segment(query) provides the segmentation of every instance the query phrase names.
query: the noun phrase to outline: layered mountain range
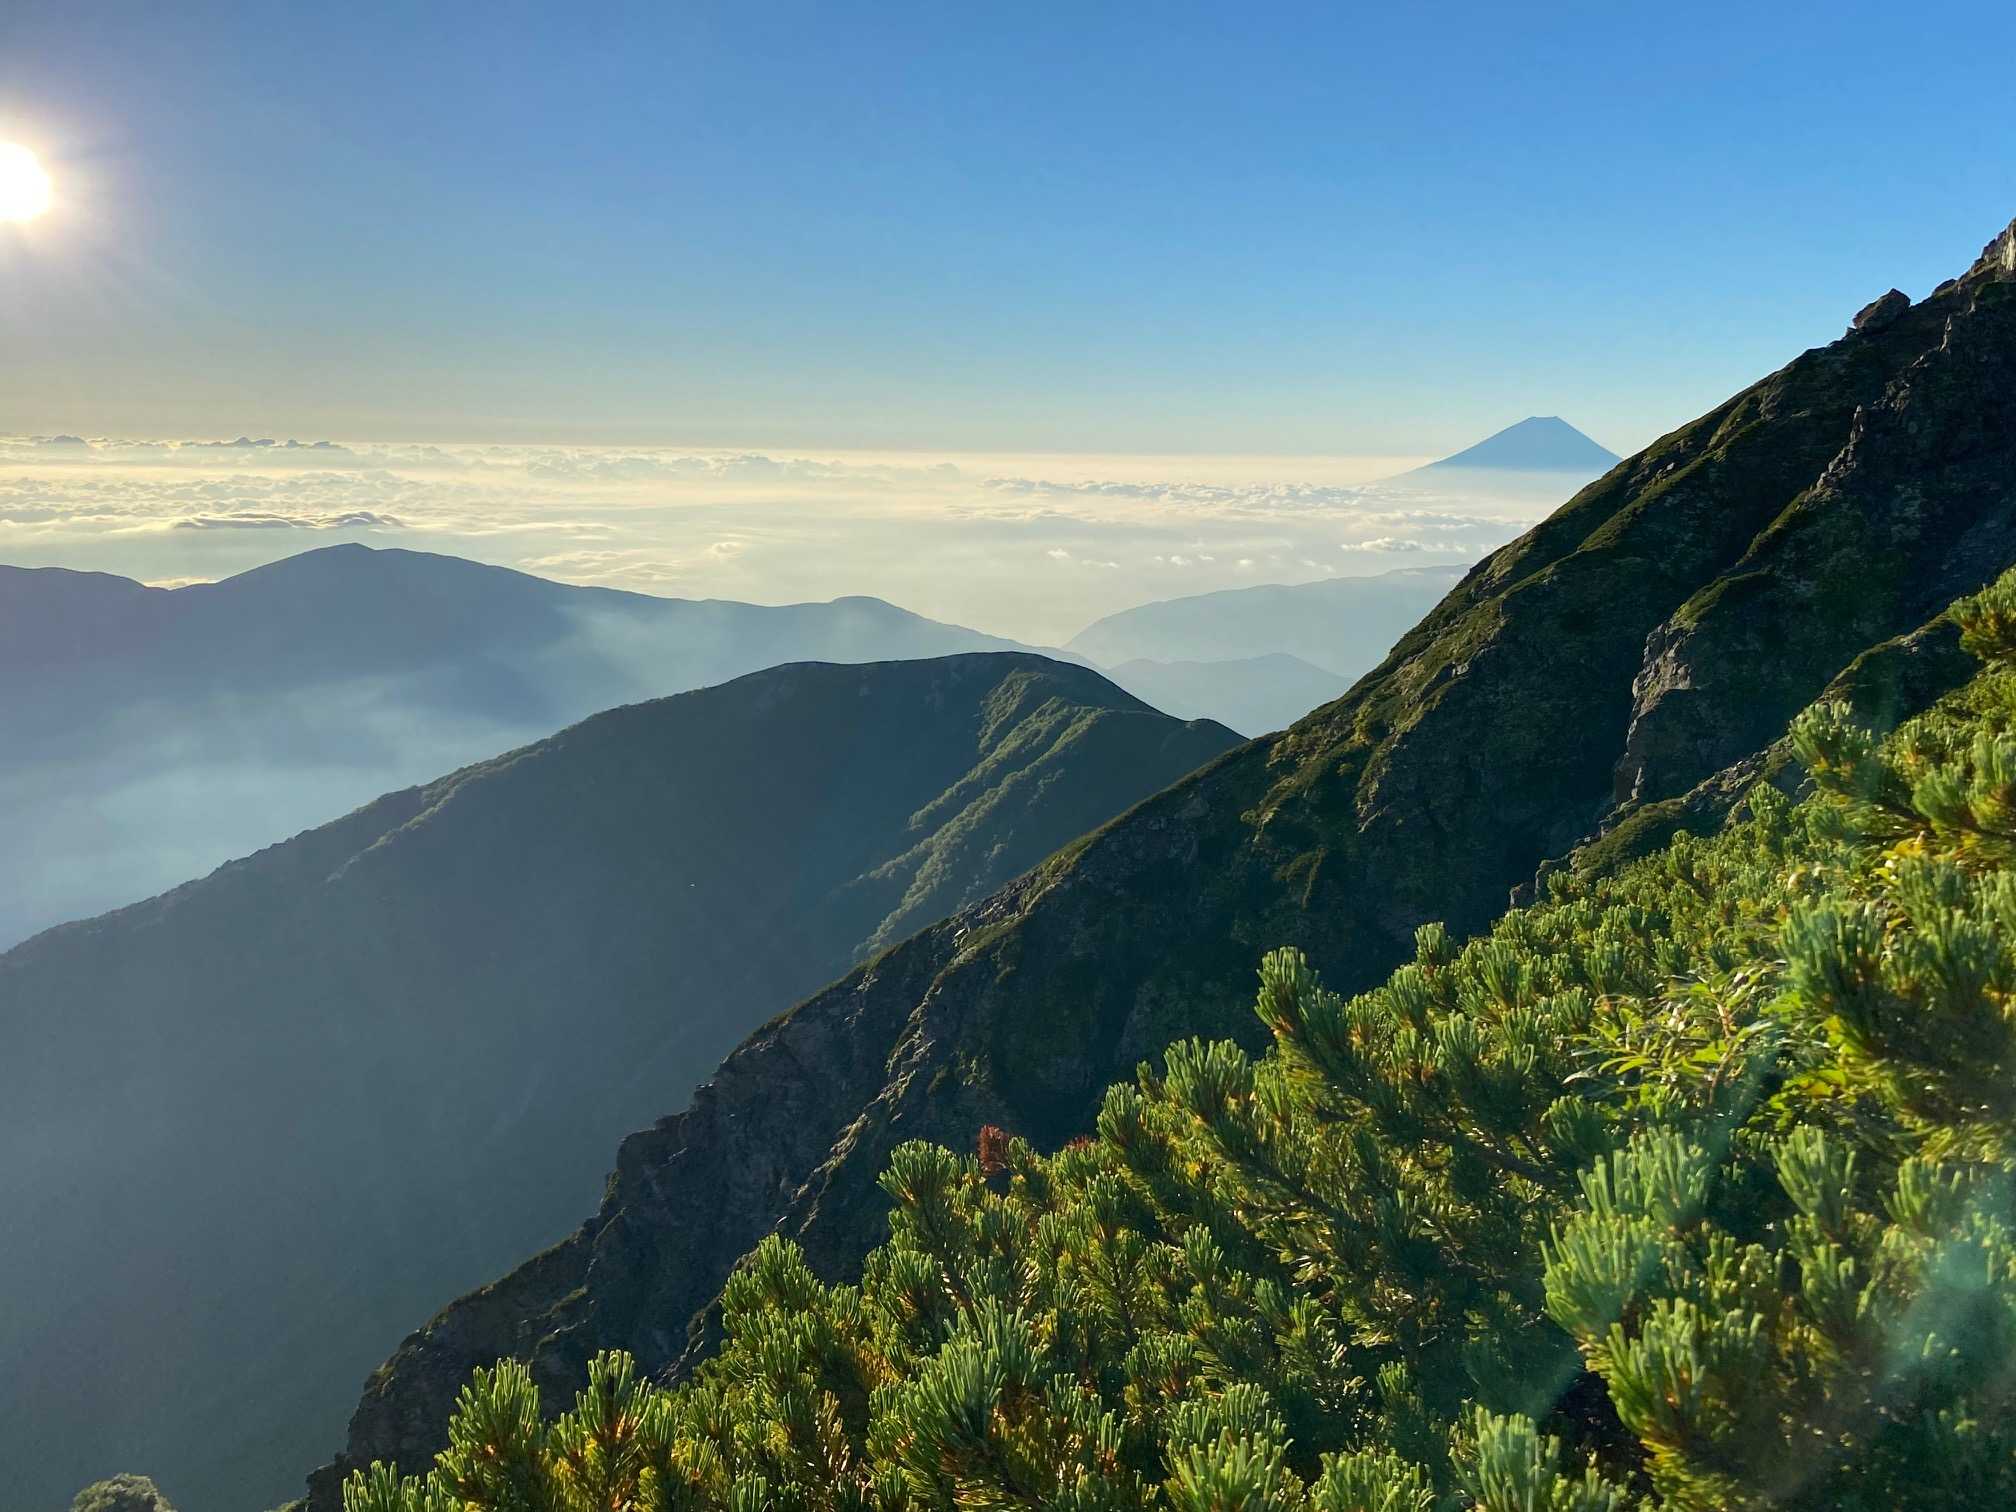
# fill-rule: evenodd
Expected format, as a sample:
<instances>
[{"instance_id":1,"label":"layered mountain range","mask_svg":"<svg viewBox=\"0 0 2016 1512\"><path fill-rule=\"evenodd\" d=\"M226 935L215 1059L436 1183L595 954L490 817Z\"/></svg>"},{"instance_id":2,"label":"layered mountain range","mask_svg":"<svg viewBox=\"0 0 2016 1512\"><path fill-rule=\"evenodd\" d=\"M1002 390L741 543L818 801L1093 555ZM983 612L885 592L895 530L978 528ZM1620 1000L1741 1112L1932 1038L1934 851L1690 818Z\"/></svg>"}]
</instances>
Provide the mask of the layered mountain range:
<instances>
[{"instance_id":1,"label":"layered mountain range","mask_svg":"<svg viewBox=\"0 0 2016 1512\"><path fill-rule=\"evenodd\" d=\"M675 599L564 584L452 557L344 544L301 554L220 581L164 590L107 574L0 566L0 698L9 714L0 738L0 821L21 863L0 876L0 949L41 928L143 898L388 792L539 738L604 708L712 684L790 661L862 662L1028 648L861 597L785 606Z\"/></svg>"},{"instance_id":2,"label":"layered mountain range","mask_svg":"<svg viewBox=\"0 0 2016 1512\"><path fill-rule=\"evenodd\" d=\"M345 544L304 553L219 581L165 590L108 574L0 566L0 696L10 715L0 739L0 821L21 863L0 876L0 949L48 926L140 899L390 791L531 741L604 708L701 687L789 661L862 662L1032 648L863 597L781 606L676 599L565 584L448 556ZM1363 614L1335 595L1327 663L1309 666L1289 653L1308 643L1311 614L1295 588L1274 625L1236 605L1174 611L1188 627L1158 638L1154 604L1127 654L1045 653L1103 663L1112 682L1183 718L1213 718L1246 735L1279 727L1342 692L1435 598L1432 584L1396 594L1367 579Z\"/></svg>"},{"instance_id":3,"label":"layered mountain range","mask_svg":"<svg viewBox=\"0 0 2016 1512\"><path fill-rule=\"evenodd\" d=\"M1182 718L1214 717L1244 734L1258 734L1284 727L1309 711L1343 694L1349 681L1290 654L1275 652L1211 661L1134 659L1103 668L1110 679L1163 711Z\"/></svg>"},{"instance_id":4,"label":"layered mountain range","mask_svg":"<svg viewBox=\"0 0 2016 1512\"><path fill-rule=\"evenodd\" d=\"M1177 663L1284 656L1329 674L1346 685L1365 673L1455 585L1466 569L1454 564L1392 570L1371 576L1327 579L1301 584L1266 584L1156 601L1105 616L1072 638L1065 649L1110 668L1139 662Z\"/></svg>"},{"instance_id":5,"label":"layered mountain range","mask_svg":"<svg viewBox=\"0 0 2016 1512\"><path fill-rule=\"evenodd\" d=\"M513 1354L563 1403L598 1348L631 1349L647 1369L676 1376L707 1347L711 1306L730 1267L764 1234L784 1232L827 1277L848 1276L880 1233L887 1205L876 1180L898 1142L923 1137L966 1148L988 1123L1052 1146L1086 1129L1104 1087L1184 1034L1259 1038L1250 1006L1253 965L1268 948L1298 945L1334 988L1362 988L1411 953L1414 926L1432 918L1472 933L1549 864L1582 865L1718 819L1741 774L1766 766L1789 717L1831 688L1893 718L1961 676L1935 614L2016 560L2016 225L1965 273L1917 304L1894 290L1862 311L1850 329L1613 468L1531 531L1477 565L1345 697L1185 778L998 891L866 963L743 1042L681 1113L623 1141L603 1206L571 1239L451 1306L405 1342L368 1385L341 1462L314 1477L313 1503L333 1508L340 1469L382 1458L417 1469L439 1445L455 1394L473 1367Z\"/></svg>"},{"instance_id":6,"label":"layered mountain range","mask_svg":"<svg viewBox=\"0 0 2016 1512\"><path fill-rule=\"evenodd\" d=\"M1154 601L1102 617L1070 640L1065 651L1097 663L1113 680L1167 712L1214 717L1249 735L1278 730L1341 694L1403 635L1462 574L1458 566L1435 566L1299 584L1267 584Z\"/></svg>"},{"instance_id":7,"label":"layered mountain range","mask_svg":"<svg viewBox=\"0 0 2016 1512\"><path fill-rule=\"evenodd\" d=\"M739 1038L853 964L984 896L1063 845L1238 743L1223 726L1164 717L1087 669L1025 654L981 654L863 665L789 664L696 692L608 711L534 744L398 793L141 905L47 932L0 957L0 1132L2 1355L0 1447L9 1505L49 1505L98 1476L144 1466L185 1506L270 1507L339 1432L356 1384L416 1318L567 1233L599 1190L618 1137L678 1105Z\"/></svg>"}]
</instances>

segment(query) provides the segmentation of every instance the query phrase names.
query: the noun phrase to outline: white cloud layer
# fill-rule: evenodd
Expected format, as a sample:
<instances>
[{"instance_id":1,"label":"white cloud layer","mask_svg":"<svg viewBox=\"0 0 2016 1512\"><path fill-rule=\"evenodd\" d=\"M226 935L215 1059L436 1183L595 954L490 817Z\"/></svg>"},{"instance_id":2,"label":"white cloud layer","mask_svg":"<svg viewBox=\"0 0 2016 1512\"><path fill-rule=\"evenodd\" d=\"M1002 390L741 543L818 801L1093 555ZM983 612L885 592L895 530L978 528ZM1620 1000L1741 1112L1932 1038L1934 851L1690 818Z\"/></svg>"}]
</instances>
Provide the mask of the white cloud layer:
<instances>
[{"instance_id":1,"label":"white cloud layer","mask_svg":"<svg viewBox=\"0 0 2016 1512\"><path fill-rule=\"evenodd\" d=\"M671 595L780 602L872 593L928 615L1039 643L1060 643L1098 616L1148 600L1233 586L1378 572L1397 564L1468 560L1512 537L1571 489L1549 500L1423 491L1417 480L1371 483L1349 459L1264 459L821 457L667 450L49 437L0 439L0 563L96 569L163 583L215 578L336 539L448 552L572 581Z\"/></svg>"}]
</instances>

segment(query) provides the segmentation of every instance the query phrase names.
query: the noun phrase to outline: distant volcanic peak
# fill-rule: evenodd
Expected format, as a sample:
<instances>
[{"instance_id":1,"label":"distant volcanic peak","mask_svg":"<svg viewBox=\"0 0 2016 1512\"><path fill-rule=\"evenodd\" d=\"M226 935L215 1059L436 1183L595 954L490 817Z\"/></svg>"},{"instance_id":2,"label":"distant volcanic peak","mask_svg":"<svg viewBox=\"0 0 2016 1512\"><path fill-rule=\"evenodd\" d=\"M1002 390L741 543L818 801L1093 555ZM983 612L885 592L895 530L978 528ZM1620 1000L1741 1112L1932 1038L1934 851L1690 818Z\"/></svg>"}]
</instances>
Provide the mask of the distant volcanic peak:
<instances>
[{"instance_id":1,"label":"distant volcanic peak","mask_svg":"<svg viewBox=\"0 0 2016 1512\"><path fill-rule=\"evenodd\" d=\"M1622 459L1557 416L1532 416L1506 428L1468 448L1432 464L1422 471L1450 468L1577 472L1604 471Z\"/></svg>"}]
</instances>

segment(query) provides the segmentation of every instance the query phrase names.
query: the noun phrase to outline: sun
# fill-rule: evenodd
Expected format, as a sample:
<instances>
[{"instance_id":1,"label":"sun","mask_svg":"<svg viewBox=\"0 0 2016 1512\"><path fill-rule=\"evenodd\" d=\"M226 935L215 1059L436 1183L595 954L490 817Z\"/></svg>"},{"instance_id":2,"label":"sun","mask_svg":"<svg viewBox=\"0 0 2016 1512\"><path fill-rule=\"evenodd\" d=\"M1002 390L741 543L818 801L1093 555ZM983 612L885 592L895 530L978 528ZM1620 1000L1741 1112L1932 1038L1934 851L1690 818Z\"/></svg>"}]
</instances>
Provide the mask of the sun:
<instances>
[{"instance_id":1,"label":"sun","mask_svg":"<svg viewBox=\"0 0 2016 1512\"><path fill-rule=\"evenodd\" d=\"M12 143L0 142L0 221L27 221L42 213L50 205L51 181L34 154L26 148Z\"/></svg>"}]
</instances>

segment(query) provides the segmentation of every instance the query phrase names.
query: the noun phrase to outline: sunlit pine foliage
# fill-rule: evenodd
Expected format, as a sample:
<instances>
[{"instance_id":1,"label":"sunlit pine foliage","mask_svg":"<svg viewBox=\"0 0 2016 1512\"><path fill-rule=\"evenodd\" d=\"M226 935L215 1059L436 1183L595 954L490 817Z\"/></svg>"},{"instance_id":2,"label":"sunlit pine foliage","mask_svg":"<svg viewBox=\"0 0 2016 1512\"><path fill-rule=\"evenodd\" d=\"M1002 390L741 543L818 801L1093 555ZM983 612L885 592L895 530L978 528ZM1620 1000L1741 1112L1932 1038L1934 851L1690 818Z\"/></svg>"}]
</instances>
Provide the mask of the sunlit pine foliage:
<instances>
[{"instance_id":1,"label":"sunlit pine foliage","mask_svg":"<svg viewBox=\"0 0 2016 1512\"><path fill-rule=\"evenodd\" d=\"M1800 802L1760 786L1714 838L1685 838L1606 877L1553 879L1551 896L1461 946L1434 924L1419 930L1415 959L1357 998L1328 992L1293 951L1263 961L1255 1006L1275 1045L1257 1060L1230 1043L1184 1042L1106 1097L1094 1137L1047 1156L990 1128L981 1159L921 1143L901 1148L882 1179L894 1213L857 1286L824 1286L787 1241L766 1240L727 1284L725 1347L689 1384L643 1383L622 1354L600 1358L572 1409L548 1421L525 1369L507 1361L471 1381L439 1461L416 1480L380 1466L350 1482L347 1512L664 1512L668 1509L1175 1509L1192 1512L1990 1507L2016 1501L2016 574L1953 611L1983 668L1971 685L1883 740L1832 706L1807 711L1791 734L1815 790Z\"/></svg>"}]
</instances>

